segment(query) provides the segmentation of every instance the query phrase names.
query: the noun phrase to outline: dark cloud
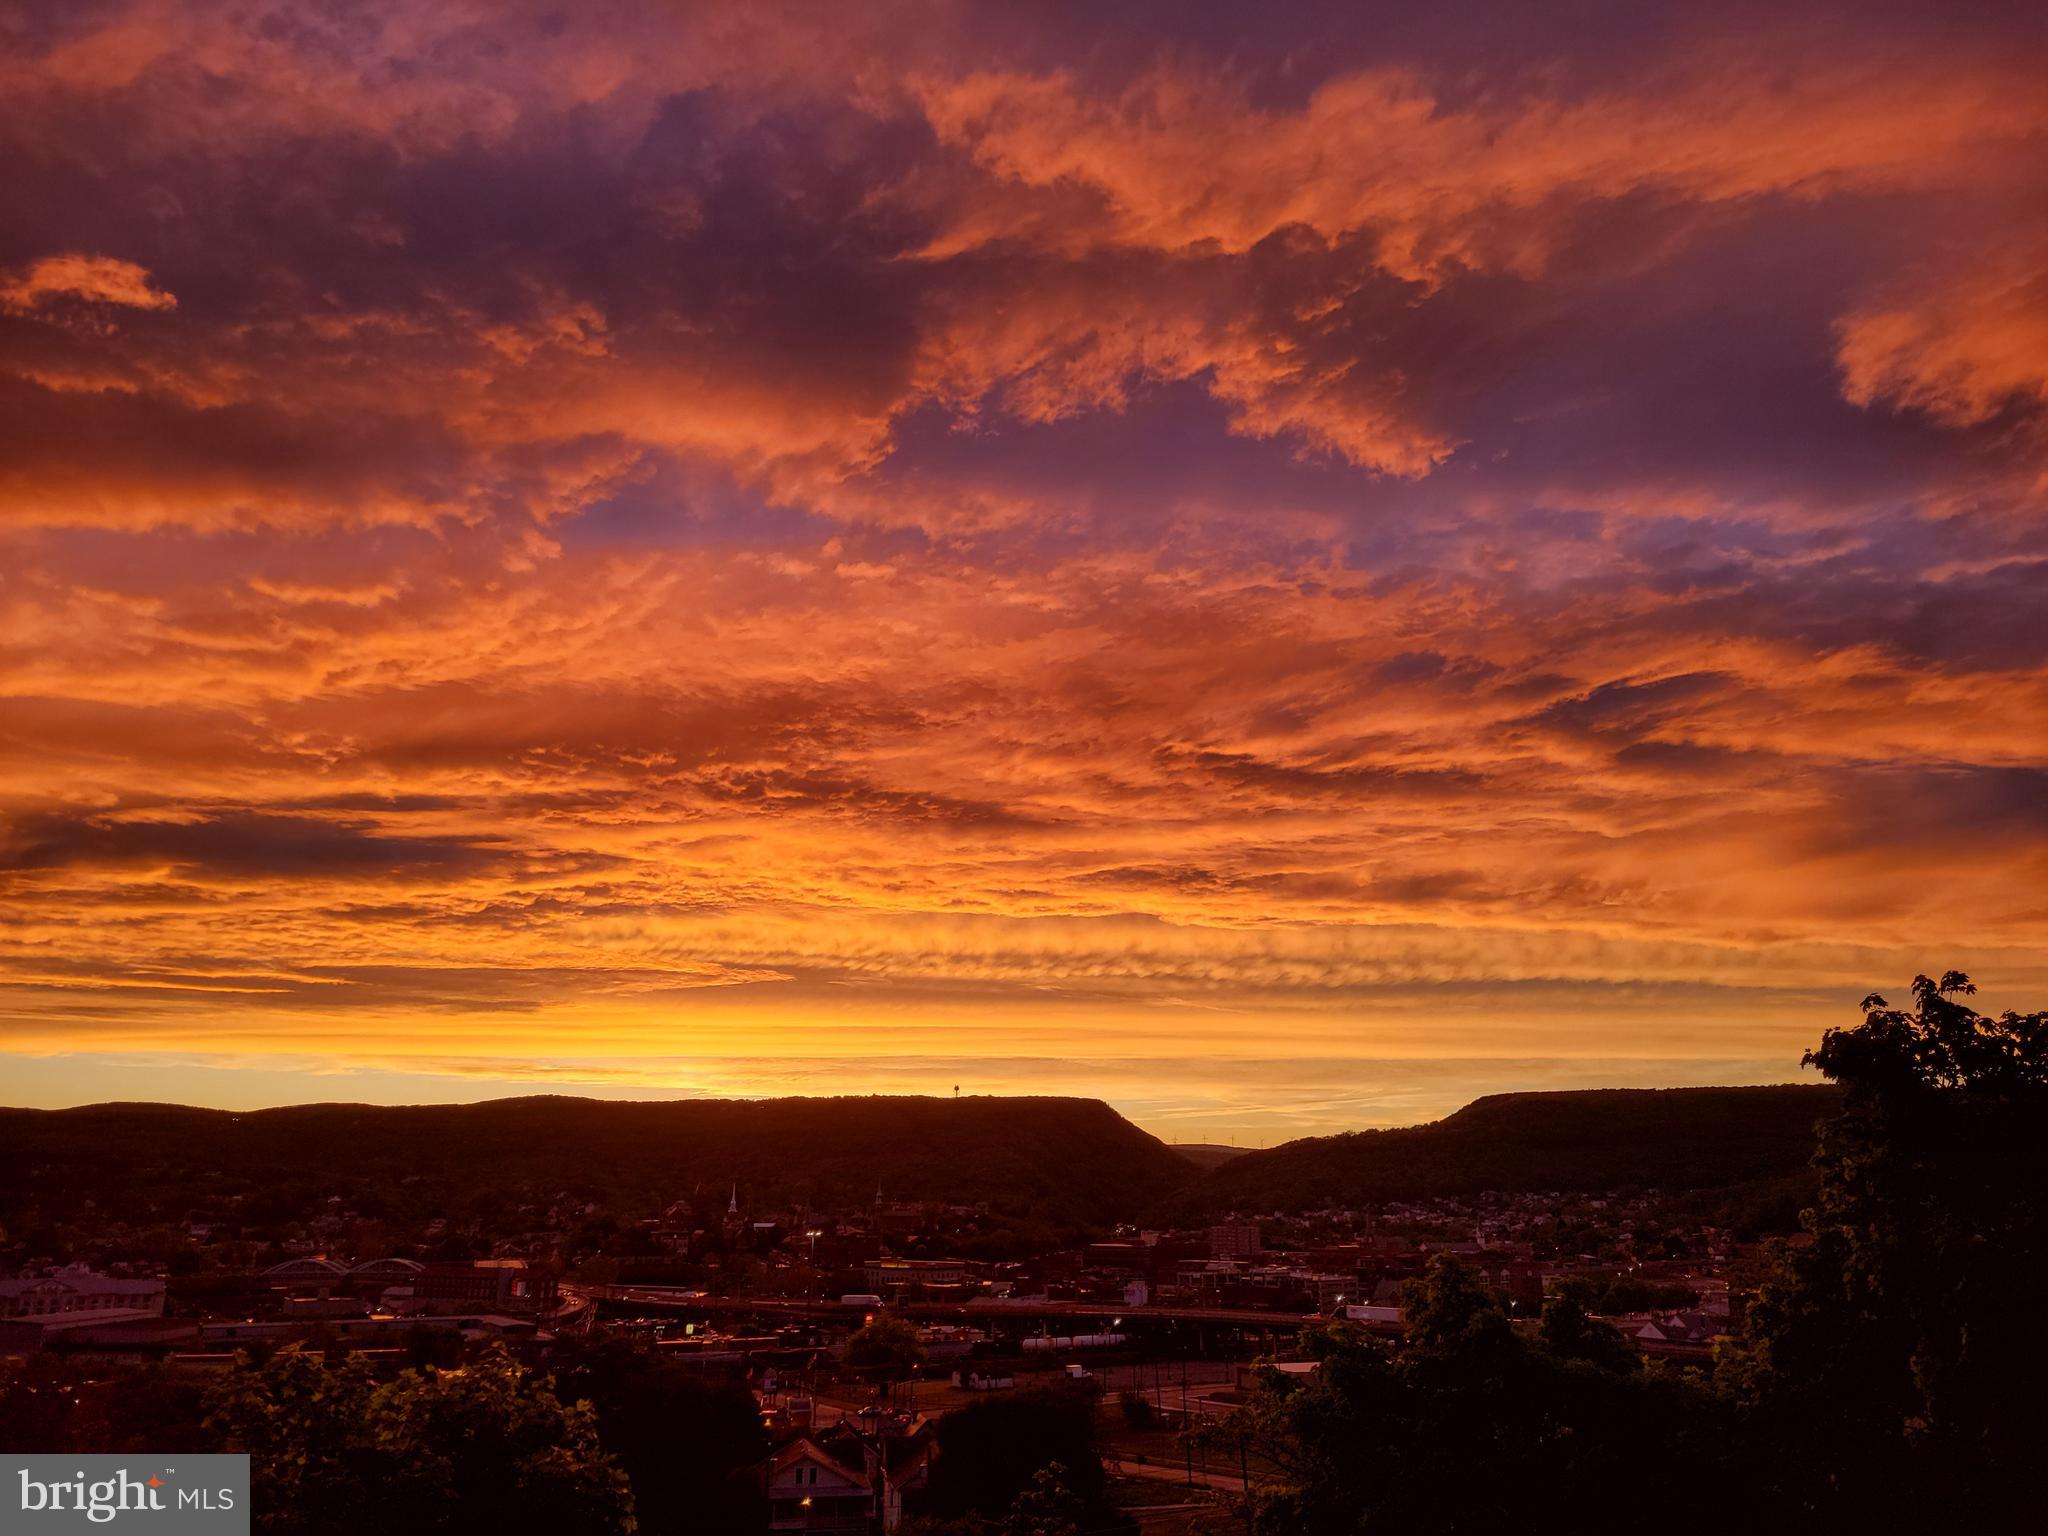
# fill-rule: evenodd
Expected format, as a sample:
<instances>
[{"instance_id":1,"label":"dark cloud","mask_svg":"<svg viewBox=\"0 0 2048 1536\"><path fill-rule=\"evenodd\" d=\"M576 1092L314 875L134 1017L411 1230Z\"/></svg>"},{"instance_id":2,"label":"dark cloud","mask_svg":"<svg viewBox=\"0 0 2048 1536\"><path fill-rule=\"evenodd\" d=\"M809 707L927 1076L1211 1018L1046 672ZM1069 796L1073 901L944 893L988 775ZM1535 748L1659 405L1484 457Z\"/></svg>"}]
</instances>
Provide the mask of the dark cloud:
<instances>
[{"instance_id":1,"label":"dark cloud","mask_svg":"<svg viewBox=\"0 0 2048 1536\"><path fill-rule=\"evenodd\" d=\"M177 868L245 878L430 878L469 874L507 859L507 851L486 838L383 834L373 822L279 815L257 812L217 814L189 821L131 820L56 812L20 814L6 821L0 852L0 870L23 873L92 865L118 866L164 864Z\"/></svg>"},{"instance_id":2,"label":"dark cloud","mask_svg":"<svg viewBox=\"0 0 2048 1536\"><path fill-rule=\"evenodd\" d=\"M1831 813L1808 830L1805 837L1819 847L1883 846L1902 856L1939 857L1945 851L1995 846L2015 841L2031 847L2048 838L2048 769L1952 763L1913 767L1872 765L1844 768L1827 776Z\"/></svg>"},{"instance_id":3,"label":"dark cloud","mask_svg":"<svg viewBox=\"0 0 2048 1536\"><path fill-rule=\"evenodd\" d=\"M1681 716L1688 709L1740 685L1740 679L1726 674L1690 672L1643 681L1623 680L1607 683L1581 695L1551 703L1533 718L1539 724L1572 732L1639 731Z\"/></svg>"}]
</instances>

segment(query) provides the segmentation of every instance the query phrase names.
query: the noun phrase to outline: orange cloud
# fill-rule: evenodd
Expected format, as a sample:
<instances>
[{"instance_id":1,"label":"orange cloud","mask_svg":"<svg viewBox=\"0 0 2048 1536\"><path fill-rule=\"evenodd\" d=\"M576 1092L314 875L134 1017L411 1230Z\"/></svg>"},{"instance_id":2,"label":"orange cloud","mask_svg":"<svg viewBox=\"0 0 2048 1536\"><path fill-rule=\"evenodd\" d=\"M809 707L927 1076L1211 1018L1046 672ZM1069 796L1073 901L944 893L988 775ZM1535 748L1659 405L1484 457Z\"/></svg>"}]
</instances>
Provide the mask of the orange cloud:
<instances>
[{"instance_id":1,"label":"orange cloud","mask_svg":"<svg viewBox=\"0 0 2048 1536\"><path fill-rule=\"evenodd\" d=\"M0 308L17 313L32 313L57 299L65 298L144 310L167 310L177 307L174 295L152 287L146 270L137 264L117 258L71 254L41 258L15 276L0 283Z\"/></svg>"},{"instance_id":2,"label":"orange cloud","mask_svg":"<svg viewBox=\"0 0 2048 1536\"><path fill-rule=\"evenodd\" d=\"M1431 282L1455 265L1538 272L1550 258L1544 217L1560 199L1611 200L1642 192L1705 206L1775 195L1808 200L1862 188L1904 188L1995 174L2048 130L2048 115L2029 69L1831 66L1780 84L1744 56L1709 55L1698 63L1634 82L1629 92L1450 105L1411 71L1386 69L1334 76L1294 110L1255 106L1243 84L1224 75L1162 70L1105 99L1069 76L995 73L921 79L915 89L933 128L997 175L1029 189L1087 188L1100 198L1094 218L1065 223L1000 221L983 202L936 246L942 252L1002 239L1100 240L1172 250L1208 244L1243 252L1289 226L1306 226L1328 238L1371 233L1379 262L1398 277Z\"/></svg>"},{"instance_id":3,"label":"orange cloud","mask_svg":"<svg viewBox=\"0 0 2048 1536\"><path fill-rule=\"evenodd\" d=\"M1846 396L1860 407L1881 404L1922 412L1943 425L1961 428L1985 423L2015 402L2037 407L2048 402L2048 271L2038 261L2014 270L1969 276L1901 305L1863 308L1838 322L1838 356Z\"/></svg>"},{"instance_id":4,"label":"orange cloud","mask_svg":"<svg viewBox=\"0 0 2048 1536\"><path fill-rule=\"evenodd\" d=\"M2048 565L2034 418L2044 393L2038 154L2048 119L2028 43L1947 28L1937 49L1871 23L1853 44L1703 17L1687 41L1567 39L1526 56L1414 16L1313 46L1273 18L1222 48L1097 14L1062 30L950 7L535 8L385 1L341 16L287 5L260 29L147 0L42 18L0 64L0 129L18 224L0 319L0 1052L156 1052L518 1082L559 1067L577 1081L710 1083L765 1083L868 1044L876 1081L924 1081L915 1060L1115 1060L1210 1103L1215 1061L1507 1061L1609 1082L1630 1061L1666 1081L1785 1069L1839 1003L1940 960L2022 990L2039 976L2048 856L2048 653L2036 615Z\"/></svg>"}]
</instances>

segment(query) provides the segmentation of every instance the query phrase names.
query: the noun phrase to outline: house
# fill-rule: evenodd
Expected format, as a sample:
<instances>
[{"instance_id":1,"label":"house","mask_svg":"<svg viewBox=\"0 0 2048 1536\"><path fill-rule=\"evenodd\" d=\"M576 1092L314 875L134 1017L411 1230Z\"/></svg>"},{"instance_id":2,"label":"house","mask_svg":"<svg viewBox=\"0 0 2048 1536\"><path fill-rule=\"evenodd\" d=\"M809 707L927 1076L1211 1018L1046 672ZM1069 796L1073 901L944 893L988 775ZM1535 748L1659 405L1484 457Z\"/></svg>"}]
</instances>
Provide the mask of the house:
<instances>
[{"instance_id":1,"label":"house","mask_svg":"<svg viewBox=\"0 0 2048 1536\"><path fill-rule=\"evenodd\" d=\"M909 1502L928 1484L931 1463L936 1455L936 1437L930 1421L920 1415L886 1414L872 1410L821 1431L807 1431L779 1447L764 1466L770 1532L840 1533L844 1536L882 1536L900 1526Z\"/></svg>"},{"instance_id":2,"label":"house","mask_svg":"<svg viewBox=\"0 0 2048 1536\"><path fill-rule=\"evenodd\" d=\"M1726 1319L1700 1310L1689 1311L1650 1317L1639 1326L1628 1324L1626 1330L1632 1338L1645 1343L1690 1344L1704 1346L1727 1332Z\"/></svg>"}]
</instances>

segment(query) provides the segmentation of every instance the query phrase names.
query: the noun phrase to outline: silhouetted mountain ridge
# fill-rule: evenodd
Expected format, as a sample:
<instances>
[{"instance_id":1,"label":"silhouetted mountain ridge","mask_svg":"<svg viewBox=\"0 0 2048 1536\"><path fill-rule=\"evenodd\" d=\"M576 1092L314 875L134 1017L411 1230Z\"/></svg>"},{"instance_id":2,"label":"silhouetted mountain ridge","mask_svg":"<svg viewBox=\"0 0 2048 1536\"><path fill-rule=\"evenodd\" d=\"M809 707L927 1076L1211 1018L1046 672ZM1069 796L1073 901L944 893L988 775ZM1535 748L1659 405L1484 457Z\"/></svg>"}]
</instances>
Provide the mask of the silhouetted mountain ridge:
<instances>
[{"instance_id":1,"label":"silhouetted mountain ridge","mask_svg":"<svg viewBox=\"0 0 2048 1536\"><path fill-rule=\"evenodd\" d=\"M1801 1178L1814 1150L1816 1122L1834 1113L1840 1091L1828 1085L1779 1085L1759 1087L1553 1091L1488 1095L1429 1125L1301 1139L1238 1157L1208 1173L1168 1204L1174 1215L1308 1210L1491 1191L1715 1190Z\"/></svg>"},{"instance_id":2,"label":"silhouetted mountain ridge","mask_svg":"<svg viewBox=\"0 0 2048 1536\"><path fill-rule=\"evenodd\" d=\"M1495 1191L1701 1190L1766 1207L1779 1225L1806 1190L1816 1122L1833 1112L1839 1094L1829 1086L1523 1092L1487 1096L1430 1125L1309 1138L1237 1154L1206 1169L1094 1099L1042 1097L868 1097L634 1102L543 1095L463 1105L377 1106L331 1102L242 1112L148 1103L110 1103L63 1110L0 1109L0 1223L74 1221L91 1201L97 1215L151 1225L234 1196L242 1221L299 1220L334 1197L366 1218L493 1215L570 1196L628 1215L682 1196L722 1208L733 1184L748 1208L858 1209L875 1198L989 1204L996 1213L1071 1229L1132 1221L1198 1221L1219 1213L1289 1211ZM1199 1147L1204 1162L1229 1149Z\"/></svg>"},{"instance_id":3,"label":"silhouetted mountain ridge","mask_svg":"<svg viewBox=\"0 0 2048 1536\"><path fill-rule=\"evenodd\" d=\"M238 1112L159 1104L107 1104L52 1111L0 1109L0 1210L10 1222L32 1205L44 1221L66 1217L92 1199L102 1214L159 1221L224 1195L243 1194L284 1215L333 1195L368 1216L549 1200L563 1192L601 1196L616 1209L692 1195L723 1205L733 1184L751 1209L802 1201L822 1210L865 1206L876 1197L979 1204L1059 1222L1104 1223L1159 1202L1190 1179L1188 1162L1098 1100L1047 1097L889 1097L635 1102L540 1096L461 1105L383 1106L332 1103Z\"/></svg>"}]
</instances>

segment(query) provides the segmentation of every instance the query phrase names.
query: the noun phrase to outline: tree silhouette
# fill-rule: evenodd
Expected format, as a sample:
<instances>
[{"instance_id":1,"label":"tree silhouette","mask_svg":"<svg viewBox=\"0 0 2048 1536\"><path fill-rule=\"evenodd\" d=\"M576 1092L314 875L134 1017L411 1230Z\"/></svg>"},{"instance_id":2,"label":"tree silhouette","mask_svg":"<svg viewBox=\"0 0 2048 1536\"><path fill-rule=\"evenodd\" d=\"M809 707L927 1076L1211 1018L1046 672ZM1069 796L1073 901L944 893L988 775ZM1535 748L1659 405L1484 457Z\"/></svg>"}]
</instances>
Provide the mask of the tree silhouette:
<instances>
[{"instance_id":1,"label":"tree silhouette","mask_svg":"<svg viewBox=\"0 0 2048 1536\"><path fill-rule=\"evenodd\" d=\"M1007 1519L1017 1500L1037 1487L1040 1474L1056 1463L1062 1470L1058 1483L1089 1513L1085 1525L1091 1531L1115 1528L1120 1522L1108 1499L1094 1400L1089 1394L1063 1385L988 1396L945 1415L938 1424L939 1457L934 1465L929 1498L931 1513L940 1519L974 1516L993 1522Z\"/></svg>"},{"instance_id":2,"label":"tree silhouette","mask_svg":"<svg viewBox=\"0 0 2048 1536\"><path fill-rule=\"evenodd\" d=\"M1783 1249L1734 1337L1719 1350L1713 1384L1636 1361L1618 1336L1586 1316L1578 1294L1552 1296L1537 1330L1519 1331L1477 1277L1443 1257L1406 1293L1406 1337L1381 1343L1343 1324L1312 1331L1304 1341L1320 1364L1314 1376L1268 1372L1241 1411L1207 1433L1233 1450L1242 1442L1269 1468L1246 1511L1258 1529L1345 1536L1364 1530L1461 1533L1604 1528L1652 1509L1663 1531L1718 1531L1741 1523L1815 1531L2042 1528L2048 1521L2048 1483L2037 1474L2038 1447L2048 1439L2048 1335L2033 1314L2048 1285L2048 1014L1979 1014L1968 976L1917 977L1909 1010L1869 996L1859 1025L1829 1031L1805 1060L1841 1086L1840 1115L1821 1126L1807 1242Z\"/></svg>"},{"instance_id":3,"label":"tree silhouette","mask_svg":"<svg viewBox=\"0 0 2048 1536\"><path fill-rule=\"evenodd\" d=\"M379 1386L358 1356L332 1364L307 1351L284 1351L258 1369L237 1370L215 1387L208 1425L226 1449L250 1452L256 1480L252 1512L255 1528L267 1536L349 1536L369 1529L428 1533L547 1532L552 1536L623 1536L636 1528L626 1480L599 1448L594 1415L584 1403L564 1407L545 1378L531 1375L495 1347L455 1370L410 1370Z\"/></svg>"},{"instance_id":4,"label":"tree silhouette","mask_svg":"<svg viewBox=\"0 0 2048 1536\"><path fill-rule=\"evenodd\" d=\"M889 1313L878 1313L848 1339L845 1351L845 1364L865 1379L884 1387L909 1378L926 1357L914 1325Z\"/></svg>"},{"instance_id":5,"label":"tree silhouette","mask_svg":"<svg viewBox=\"0 0 2048 1536\"><path fill-rule=\"evenodd\" d=\"M758 1401L743 1379L709 1374L689 1363L660 1357L625 1342L600 1338L592 1341L561 1340L550 1358L557 1395L565 1402L588 1402L595 1411L602 1444L629 1478L641 1536L678 1536L701 1531L750 1531L764 1523L760 1488L745 1472L770 1450Z\"/></svg>"},{"instance_id":6,"label":"tree silhouette","mask_svg":"<svg viewBox=\"0 0 2048 1536\"><path fill-rule=\"evenodd\" d=\"M1089 1518L1089 1507L1068 1484L1066 1467L1053 1461L1035 1475L1031 1486L1020 1493L1012 1504L1003 1524L1004 1536L1080 1536Z\"/></svg>"},{"instance_id":7,"label":"tree silhouette","mask_svg":"<svg viewBox=\"0 0 2048 1536\"><path fill-rule=\"evenodd\" d=\"M2042 1180L2048 1169L2048 1013L1981 1015L1966 1000L1976 992L1967 975L1951 970L1938 980L1915 978L1912 1009L1895 1009L1876 993L1865 999L1861 1024L1828 1032L1806 1061L1845 1086L1844 1112L1821 1129L1819 1199L1805 1217L1812 1243L1786 1253L1749 1310L1742 1334L1723 1349L1720 1379L1770 1437L1801 1448L1785 1472L1784 1496L1827 1525L2000 1522L2045 1508L2035 1463L2048 1423L2048 1335L2029 1314L2048 1285L2048 1230Z\"/></svg>"},{"instance_id":8,"label":"tree silhouette","mask_svg":"<svg viewBox=\"0 0 2048 1536\"><path fill-rule=\"evenodd\" d=\"M1344 1323L1313 1331L1304 1340L1320 1365L1312 1376L1266 1372L1243 1410L1200 1434L1235 1457L1240 1443L1273 1473L1256 1482L1248 1515L1258 1531L1340 1536L1382 1529L1407 1533L1482 1533L1604 1529L1653 1509L1661 1531L1717 1531L1746 1514L1747 1492L1729 1416L1701 1385L1636 1369L1618 1336L1564 1301L1536 1338L1518 1330L1476 1274L1441 1256L1403 1298L1409 1327L1400 1341L1381 1342Z\"/></svg>"}]
</instances>

